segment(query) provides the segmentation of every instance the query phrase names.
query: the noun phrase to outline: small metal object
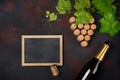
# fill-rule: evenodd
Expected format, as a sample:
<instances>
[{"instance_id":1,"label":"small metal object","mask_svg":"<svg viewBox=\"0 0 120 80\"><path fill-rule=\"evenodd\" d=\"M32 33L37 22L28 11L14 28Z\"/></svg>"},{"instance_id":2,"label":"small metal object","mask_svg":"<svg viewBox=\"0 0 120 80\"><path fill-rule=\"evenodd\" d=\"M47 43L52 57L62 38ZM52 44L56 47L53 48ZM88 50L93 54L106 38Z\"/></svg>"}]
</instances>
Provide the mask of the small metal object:
<instances>
[{"instance_id":1,"label":"small metal object","mask_svg":"<svg viewBox=\"0 0 120 80\"><path fill-rule=\"evenodd\" d=\"M58 76L59 75L59 71L57 67L55 66L57 65L52 65L51 67L51 71L53 75L54 76Z\"/></svg>"}]
</instances>

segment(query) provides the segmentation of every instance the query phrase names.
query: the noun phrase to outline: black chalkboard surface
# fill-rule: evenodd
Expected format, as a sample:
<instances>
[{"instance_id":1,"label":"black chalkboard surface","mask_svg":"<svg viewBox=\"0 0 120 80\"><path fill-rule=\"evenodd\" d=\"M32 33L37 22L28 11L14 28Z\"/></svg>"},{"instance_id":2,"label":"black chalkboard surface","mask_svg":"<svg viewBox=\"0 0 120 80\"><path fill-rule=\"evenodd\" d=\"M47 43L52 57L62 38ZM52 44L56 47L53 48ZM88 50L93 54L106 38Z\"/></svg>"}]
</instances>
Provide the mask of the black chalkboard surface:
<instances>
[{"instance_id":1,"label":"black chalkboard surface","mask_svg":"<svg viewBox=\"0 0 120 80\"><path fill-rule=\"evenodd\" d=\"M62 66L63 63L62 62L63 58L61 57L63 56L62 53L62 35L22 35L22 66L48 66L55 65Z\"/></svg>"}]
</instances>

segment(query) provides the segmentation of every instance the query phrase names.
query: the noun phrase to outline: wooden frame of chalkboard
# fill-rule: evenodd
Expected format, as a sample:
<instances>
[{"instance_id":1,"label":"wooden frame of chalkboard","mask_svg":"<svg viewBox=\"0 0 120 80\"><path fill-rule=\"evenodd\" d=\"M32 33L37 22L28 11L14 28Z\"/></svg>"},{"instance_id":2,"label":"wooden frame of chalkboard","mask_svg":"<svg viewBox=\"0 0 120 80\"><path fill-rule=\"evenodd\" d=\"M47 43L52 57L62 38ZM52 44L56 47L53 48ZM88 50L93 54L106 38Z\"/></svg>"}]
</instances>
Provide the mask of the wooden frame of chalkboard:
<instances>
[{"instance_id":1,"label":"wooden frame of chalkboard","mask_svg":"<svg viewBox=\"0 0 120 80\"><path fill-rule=\"evenodd\" d=\"M61 66L63 65L63 36L61 35L22 35L22 66L50 66L54 65ZM47 59L45 60L43 59ZM52 53L49 53L50 52ZM48 62L47 60L48 59Z\"/></svg>"}]
</instances>

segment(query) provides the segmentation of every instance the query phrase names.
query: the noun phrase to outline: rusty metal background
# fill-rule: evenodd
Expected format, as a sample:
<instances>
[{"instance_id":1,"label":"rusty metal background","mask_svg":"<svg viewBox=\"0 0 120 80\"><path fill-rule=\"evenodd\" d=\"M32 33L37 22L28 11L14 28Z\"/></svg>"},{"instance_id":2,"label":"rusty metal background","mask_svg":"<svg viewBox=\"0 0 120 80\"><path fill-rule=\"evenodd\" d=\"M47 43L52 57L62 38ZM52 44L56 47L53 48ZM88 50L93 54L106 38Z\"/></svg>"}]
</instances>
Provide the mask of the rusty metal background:
<instances>
[{"instance_id":1,"label":"rusty metal background","mask_svg":"<svg viewBox=\"0 0 120 80\"><path fill-rule=\"evenodd\" d=\"M56 2L58 0L0 0L0 80L74 80L78 73L87 61L91 59L101 48L104 42L105 41L110 39L112 42L111 48L108 52L108 54L104 60L102 68L97 80L120 80L120 33L119 33L115 36L111 38L110 37L110 36L106 34L102 34L98 32L100 27L100 25L97 20L101 17L96 13L93 14L96 20L95 24L96 23L98 27L94 35L93 35L88 47L84 48L80 47L80 46L72 32L69 27L70 25L68 22L69 17L73 15L72 14L66 15L59 15L59 20L55 22L49 23L46 20L45 15L45 11L48 10L52 12L56 12L55 8ZM59 67L61 74L57 77L53 77L50 70L50 67L22 67L21 64L21 35L25 34L34 35L55 35L63 35L64 37L64 41L63 46L64 44L64 65L61 67ZM117 14L115 15L120 16L120 6L118 6ZM118 0L117 1L116 3L120 1Z\"/></svg>"}]
</instances>

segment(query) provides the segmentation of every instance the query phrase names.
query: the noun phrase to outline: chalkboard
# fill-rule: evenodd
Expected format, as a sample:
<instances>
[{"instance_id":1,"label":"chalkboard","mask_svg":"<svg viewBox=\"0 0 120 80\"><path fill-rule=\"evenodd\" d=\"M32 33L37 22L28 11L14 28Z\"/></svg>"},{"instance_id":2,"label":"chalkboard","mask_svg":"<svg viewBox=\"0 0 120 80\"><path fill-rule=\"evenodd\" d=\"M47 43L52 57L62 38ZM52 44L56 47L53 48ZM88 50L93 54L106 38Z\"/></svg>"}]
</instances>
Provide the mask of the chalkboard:
<instances>
[{"instance_id":1,"label":"chalkboard","mask_svg":"<svg viewBox=\"0 0 120 80\"><path fill-rule=\"evenodd\" d=\"M49 66L53 65L62 66L63 64L63 52L62 54L63 50L62 35L22 35L22 66Z\"/></svg>"}]
</instances>

